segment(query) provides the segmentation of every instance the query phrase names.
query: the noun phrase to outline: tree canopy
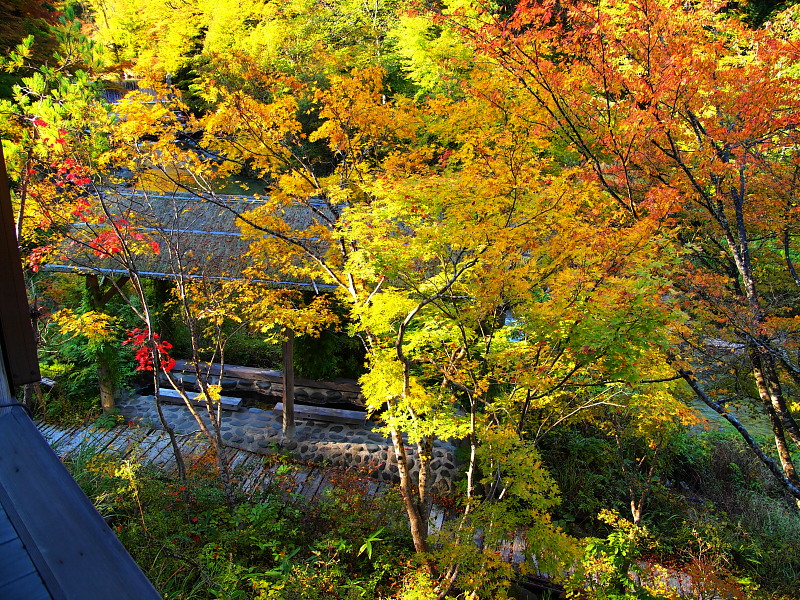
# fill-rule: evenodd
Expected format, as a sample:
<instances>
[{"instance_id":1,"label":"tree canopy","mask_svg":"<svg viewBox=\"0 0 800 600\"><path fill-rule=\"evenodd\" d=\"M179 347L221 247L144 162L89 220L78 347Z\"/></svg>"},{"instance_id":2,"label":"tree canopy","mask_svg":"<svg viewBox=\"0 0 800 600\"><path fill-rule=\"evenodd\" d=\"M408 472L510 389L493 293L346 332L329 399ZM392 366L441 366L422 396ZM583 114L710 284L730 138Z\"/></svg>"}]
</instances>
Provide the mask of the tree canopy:
<instances>
[{"instance_id":1,"label":"tree canopy","mask_svg":"<svg viewBox=\"0 0 800 600\"><path fill-rule=\"evenodd\" d=\"M760 3L741 11L713 2L540 0L493 4L456 0L424 8L413 3L295 0L291 2L88 0L78 21L70 11L51 32L61 46L52 63L33 62L28 39L2 63L23 78L0 108L4 142L12 151L19 238L34 269L56 253L85 252L119 263L134 279L144 255L161 254L179 276L187 275L179 250L165 245L144 210L122 209L112 198L162 193L231 212L248 247L235 282L181 287L185 317L219 325L230 316L264 334L316 333L337 320L334 302L366 350L363 393L393 444L414 545L443 598L450 589L490 589L463 562L463 536L477 528L497 537L527 527L529 551L554 573L575 562L575 544L548 516L559 495L538 454L544 439L568 425L589 422L623 444L645 444L648 453L636 464L621 462L635 527L643 517L661 446L672 432L698 423L691 396L729 421L787 494L800 502L800 430L794 398L798 388L798 131L800 107L796 8L767 13ZM459 526L432 546L428 540L430 465L437 440L460 439L469 450ZM112 106L102 98L103 80L135 75L140 88ZM307 301L284 290L263 291L262 281L289 281L334 291ZM237 204L221 191L235 177L249 182L253 203ZM739 417L748 408L773 432L768 443Z\"/></svg>"}]
</instances>

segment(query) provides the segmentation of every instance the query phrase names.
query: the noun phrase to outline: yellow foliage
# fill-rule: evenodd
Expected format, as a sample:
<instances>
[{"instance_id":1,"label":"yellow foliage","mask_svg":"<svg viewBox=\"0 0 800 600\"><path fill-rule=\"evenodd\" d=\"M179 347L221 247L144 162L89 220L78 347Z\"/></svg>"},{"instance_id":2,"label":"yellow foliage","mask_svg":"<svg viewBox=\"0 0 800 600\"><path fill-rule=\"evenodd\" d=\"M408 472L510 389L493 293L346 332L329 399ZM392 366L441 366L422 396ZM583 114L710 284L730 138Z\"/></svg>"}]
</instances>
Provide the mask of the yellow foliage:
<instances>
[{"instance_id":1,"label":"yellow foliage","mask_svg":"<svg viewBox=\"0 0 800 600\"><path fill-rule=\"evenodd\" d=\"M119 319L97 311L89 311L85 313L79 314L69 309L62 309L52 317L62 334L72 337L83 337L94 344L115 340L115 326Z\"/></svg>"}]
</instances>

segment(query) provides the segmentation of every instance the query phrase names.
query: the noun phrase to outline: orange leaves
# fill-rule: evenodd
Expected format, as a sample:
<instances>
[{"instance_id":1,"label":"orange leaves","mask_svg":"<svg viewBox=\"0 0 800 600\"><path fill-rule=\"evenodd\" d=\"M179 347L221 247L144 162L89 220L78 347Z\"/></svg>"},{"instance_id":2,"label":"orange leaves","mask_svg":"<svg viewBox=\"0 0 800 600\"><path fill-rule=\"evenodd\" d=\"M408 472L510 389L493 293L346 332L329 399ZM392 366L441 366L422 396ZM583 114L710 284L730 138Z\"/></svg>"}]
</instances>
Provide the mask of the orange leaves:
<instances>
[{"instance_id":1,"label":"orange leaves","mask_svg":"<svg viewBox=\"0 0 800 600\"><path fill-rule=\"evenodd\" d=\"M750 32L734 20L716 16L714 6L695 3L690 9L678 2L664 0L643 4L628 2L575 3L566 8L549 2L520 6L505 31L510 42L486 44L483 49L519 80L534 104L547 109L560 133L591 159L596 176L630 212L637 214L655 170L665 180L687 192L686 201L697 194L699 186L711 186L714 177L735 180L736 170L759 145L772 146L797 120L796 82L786 76L781 63L788 59L789 47L763 33ZM690 168L700 168L693 180L675 166L682 161L691 162ZM495 40L497 32L489 30L483 38Z\"/></svg>"},{"instance_id":2,"label":"orange leaves","mask_svg":"<svg viewBox=\"0 0 800 600\"><path fill-rule=\"evenodd\" d=\"M418 118L404 99L387 99L383 80L384 72L379 66L355 71L348 75L331 77L330 88L316 91L315 98L321 107L319 116L326 121L308 138L312 141L325 139L332 151L340 153L351 161L364 152L384 154L391 150L394 142L413 137L418 126Z\"/></svg>"}]
</instances>

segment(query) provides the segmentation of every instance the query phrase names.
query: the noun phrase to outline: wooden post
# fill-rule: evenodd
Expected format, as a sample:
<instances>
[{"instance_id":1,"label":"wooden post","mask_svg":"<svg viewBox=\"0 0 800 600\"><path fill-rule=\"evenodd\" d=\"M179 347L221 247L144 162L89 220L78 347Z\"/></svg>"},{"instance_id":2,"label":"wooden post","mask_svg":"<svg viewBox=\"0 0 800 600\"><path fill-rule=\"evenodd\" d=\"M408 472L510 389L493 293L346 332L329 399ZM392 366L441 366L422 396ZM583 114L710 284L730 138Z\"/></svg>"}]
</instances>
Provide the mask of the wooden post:
<instances>
[{"instance_id":1,"label":"wooden post","mask_svg":"<svg viewBox=\"0 0 800 600\"><path fill-rule=\"evenodd\" d=\"M294 403L294 371L293 364L294 342L294 331L288 327L286 330L286 340L282 343L283 365L283 407L282 430L284 439L292 439L295 434Z\"/></svg>"},{"instance_id":2,"label":"wooden post","mask_svg":"<svg viewBox=\"0 0 800 600\"><path fill-rule=\"evenodd\" d=\"M0 281L3 287L0 293L0 334L6 350L4 365L8 368L7 376L10 387L36 382L40 380L36 341L31 323L25 283L22 271L18 243L15 232L13 211L4 158L0 144Z\"/></svg>"}]
</instances>

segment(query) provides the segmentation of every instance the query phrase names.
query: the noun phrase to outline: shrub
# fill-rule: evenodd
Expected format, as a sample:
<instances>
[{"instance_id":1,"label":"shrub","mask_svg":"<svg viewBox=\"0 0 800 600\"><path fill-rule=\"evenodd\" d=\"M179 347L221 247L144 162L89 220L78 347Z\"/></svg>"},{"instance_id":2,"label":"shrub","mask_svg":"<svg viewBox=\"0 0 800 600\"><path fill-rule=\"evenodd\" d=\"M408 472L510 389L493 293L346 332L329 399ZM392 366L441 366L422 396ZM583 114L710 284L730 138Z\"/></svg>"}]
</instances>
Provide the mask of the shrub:
<instances>
[{"instance_id":1,"label":"shrub","mask_svg":"<svg viewBox=\"0 0 800 600\"><path fill-rule=\"evenodd\" d=\"M293 599L334 598L354 599L388 597L396 593L414 550L396 497L391 494L377 498L367 492L368 483L344 474L314 503L292 493L280 477L253 502L240 496L234 509L228 509L219 486L209 469L196 469L185 486L154 469L134 465L94 451L86 445L69 460L68 467L131 554L164 597L177 599L234 598ZM295 466L285 463L287 474Z\"/></svg>"}]
</instances>

